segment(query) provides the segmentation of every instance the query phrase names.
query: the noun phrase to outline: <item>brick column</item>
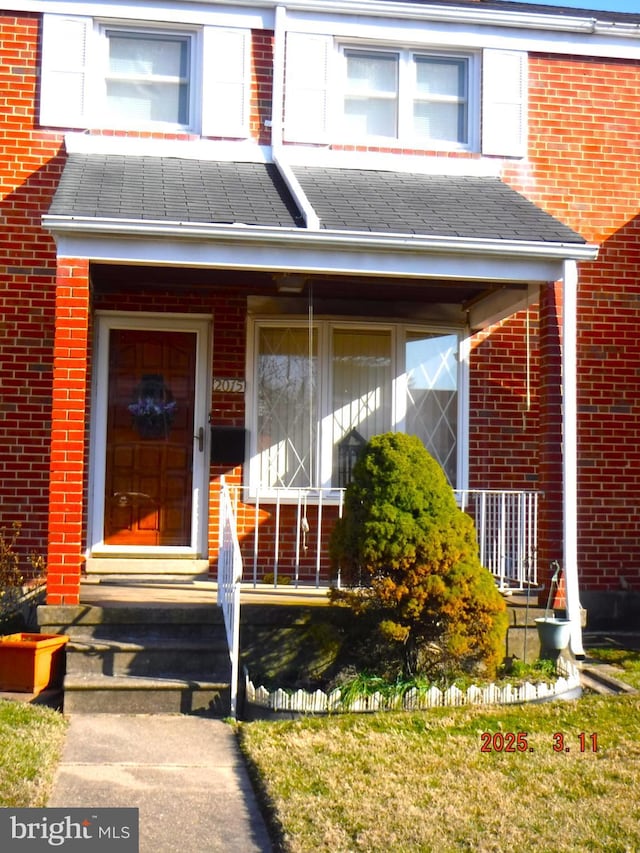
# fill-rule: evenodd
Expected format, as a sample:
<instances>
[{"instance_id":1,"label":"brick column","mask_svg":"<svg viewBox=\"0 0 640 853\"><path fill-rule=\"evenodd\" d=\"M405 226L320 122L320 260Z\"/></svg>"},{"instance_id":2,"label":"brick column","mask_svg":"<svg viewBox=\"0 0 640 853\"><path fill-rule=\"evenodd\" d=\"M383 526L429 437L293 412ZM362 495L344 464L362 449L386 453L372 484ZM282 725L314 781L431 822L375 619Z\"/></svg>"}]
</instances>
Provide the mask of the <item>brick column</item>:
<instances>
[{"instance_id":1,"label":"brick column","mask_svg":"<svg viewBox=\"0 0 640 853\"><path fill-rule=\"evenodd\" d=\"M57 273L51 441L48 543L47 605L79 604L80 579L83 557L84 472L86 419L89 302L88 260L57 258Z\"/></svg>"},{"instance_id":2,"label":"brick column","mask_svg":"<svg viewBox=\"0 0 640 853\"><path fill-rule=\"evenodd\" d=\"M540 352L539 387L540 409L539 434L539 486L543 494L539 516L538 561L538 578L545 588L539 599L546 605L551 575L550 564L557 560L562 566L563 556L563 483L562 450L562 362L561 339L562 307L562 283L558 282L545 284L540 291L540 325L539 342Z\"/></svg>"}]
</instances>

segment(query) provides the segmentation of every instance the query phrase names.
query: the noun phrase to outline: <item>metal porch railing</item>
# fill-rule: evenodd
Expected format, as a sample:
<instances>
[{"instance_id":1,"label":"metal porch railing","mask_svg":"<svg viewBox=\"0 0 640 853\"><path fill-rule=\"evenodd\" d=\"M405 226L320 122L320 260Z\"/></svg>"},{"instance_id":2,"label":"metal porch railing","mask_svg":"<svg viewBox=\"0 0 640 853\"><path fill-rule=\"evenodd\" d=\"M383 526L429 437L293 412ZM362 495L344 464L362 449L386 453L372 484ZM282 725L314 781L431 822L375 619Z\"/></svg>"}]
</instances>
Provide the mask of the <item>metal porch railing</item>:
<instances>
[{"instance_id":1,"label":"metal porch railing","mask_svg":"<svg viewBox=\"0 0 640 853\"><path fill-rule=\"evenodd\" d=\"M221 480L219 510L220 514L218 568L218 603L223 613L231 666L230 703L230 714L233 719L237 717L237 705L239 670L240 586L243 572L242 557L238 540L236 520L229 490L223 476Z\"/></svg>"},{"instance_id":2,"label":"metal porch railing","mask_svg":"<svg viewBox=\"0 0 640 853\"><path fill-rule=\"evenodd\" d=\"M539 492L526 491L472 490L456 492L459 505L474 518L481 562L493 575L501 590L521 590L537 585L537 541Z\"/></svg>"},{"instance_id":3,"label":"metal porch railing","mask_svg":"<svg viewBox=\"0 0 640 853\"><path fill-rule=\"evenodd\" d=\"M343 514L344 489L271 489L252 494L242 507L243 526L248 532L243 544L245 566L252 566L252 577L246 578L256 586L267 575L275 587L286 580L296 588L300 583L313 584L318 587L329 582L328 540L335 520ZM502 590L521 590L537 585L537 537L539 493L531 491L503 490L463 490L455 492L459 506L474 518L481 562L490 570ZM243 487L237 486L238 498L244 491Z\"/></svg>"}]
</instances>

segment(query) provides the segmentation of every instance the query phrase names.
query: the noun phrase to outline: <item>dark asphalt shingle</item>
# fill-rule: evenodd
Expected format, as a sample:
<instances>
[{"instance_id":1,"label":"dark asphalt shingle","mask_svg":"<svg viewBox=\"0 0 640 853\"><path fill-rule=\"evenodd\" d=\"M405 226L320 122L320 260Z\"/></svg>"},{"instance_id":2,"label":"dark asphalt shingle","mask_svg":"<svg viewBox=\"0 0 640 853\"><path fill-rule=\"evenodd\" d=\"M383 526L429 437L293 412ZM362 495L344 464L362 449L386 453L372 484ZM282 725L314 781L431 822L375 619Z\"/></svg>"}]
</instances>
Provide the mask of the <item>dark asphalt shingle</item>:
<instances>
[{"instance_id":1,"label":"dark asphalt shingle","mask_svg":"<svg viewBox=\"0 0 640 853\"><path fill-rule=\"evenodd\" d=\"M93 217L216 223L242 223L247 225L293 227L301 225L302 220L274 164L223 162L161 157L132 157L116 155L70 154L50 209L51 214Z\"/></svg>"},{"instance_id":2,"label":"dark asphalt shingle","mask_svg":"<svg viewBox=\"0 0 640 853\"><path fill-rule=\"evenodd\" d=\"M383 171L294 166L294 172L319 218L322 229L386 234L397 233L426 236L543 242L585 243L583 238L496 178L412 174ZM277 227L303 227L302 218L274 164L225 162L145 156L70 154L49 212L53 215L180 222L251 225Z\"/></svg>"},{"instance_id":3,"label":"dark asphalt shingle","mask_svg":"<svg viewBox=\"0 0 640 853\"><path fill-rule=\"evenodd\" d=\"M309 167L294 167L294 172L321 221L321 227L332 230L404 233L447 237L496 239L549 242L585 243L582 237L496 178L482 177L428 175L380 171Z\"/></svg>"}]
</instances>

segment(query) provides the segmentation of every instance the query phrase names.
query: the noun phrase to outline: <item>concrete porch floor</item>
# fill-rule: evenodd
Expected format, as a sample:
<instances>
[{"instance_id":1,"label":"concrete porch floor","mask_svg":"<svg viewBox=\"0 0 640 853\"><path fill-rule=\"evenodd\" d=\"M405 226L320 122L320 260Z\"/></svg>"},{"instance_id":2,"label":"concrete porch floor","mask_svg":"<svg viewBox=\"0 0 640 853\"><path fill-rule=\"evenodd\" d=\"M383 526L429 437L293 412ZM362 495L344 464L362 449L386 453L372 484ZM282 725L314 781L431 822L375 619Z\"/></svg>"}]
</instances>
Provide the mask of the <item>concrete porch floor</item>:
<instances>
[{"instance_id":1,"label":"concrete porch floor","mask_svg":"<svg viewBox=\"0 0 640 853\"><path fill-rule=\"evenodd\" d=\"M112 576L98 578L90 577L82 580L80 591L80 604L99 607L138 606L160 607L175 604L181 607L217 603L217 583L212 580L193 580L178 576ZM309 606L322 606L328 604L328 587L280 585L275 589L272 585L244 583L241 587L241 604L275 604Z\"/></svg>"}]
</instances>

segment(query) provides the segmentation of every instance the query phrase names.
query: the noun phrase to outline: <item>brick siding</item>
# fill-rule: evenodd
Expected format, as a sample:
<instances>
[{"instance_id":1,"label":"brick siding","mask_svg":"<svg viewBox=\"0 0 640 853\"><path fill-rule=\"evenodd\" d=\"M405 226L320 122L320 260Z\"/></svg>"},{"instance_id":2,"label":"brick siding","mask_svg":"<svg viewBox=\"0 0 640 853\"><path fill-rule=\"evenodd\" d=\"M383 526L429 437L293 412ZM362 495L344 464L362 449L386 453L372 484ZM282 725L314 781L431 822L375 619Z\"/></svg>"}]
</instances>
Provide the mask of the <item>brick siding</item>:
<instances>
[{"instance_id":1,"label":"brick siding","mask_svg":"<svg viewBox=\"0 0 640 853\"><path fill-rule=\"evenodd\" d=\"M620 574L636 585L640 578L638 508L638 325L639 226L637 218L640 176L636 163L640 140L640 62L533 54L530 59L530 156L504 165L504 180L592 241L604 241L599 260L580 269L578 338L579 472L579 545L582 582L594 589L617 589ZM91 377L89 295L85 263L63 258L57 271L59 288L56 302L56 262L54 241L39 227L63 167L62 134L37 127L39 15L0 13L0 106L4 112L0 143L0 184L3 228L0 237L0 526L23 521L22 547L27 551L46 549L51 464L50 574L52 603L70 599L85 526L86 479L81 472L86 466L86 437L78 413ZM541 304L476 335L472 343L470 459L471 487L544 487L548 495L544 561L557 557L559 442L557 286L545 288ZM227 376L245 376L245 291L234 290L235 295L205 290L188 294L164 291L153 310L210 312L214 318L214 368ZM253 141L268 145L274 33L254 31L250 126ZM244 425L244 403L238 395L214 395L210 406L219 425ZM149 304L132 291L97 295L95 306L143 311ZM213 468L212 495L220 472L239 480L241 471L227 472ZM59 321L54 374L54 319ZM248 541L251 523L247 515L242 539ZM53 430L50 434L52 394L55 402ZM211 519L214 523L218 504L212 500ZM394 153L430 153L387 148ZM524 346L528 329L531 359Z\"/></svg>"}]
</instances>

